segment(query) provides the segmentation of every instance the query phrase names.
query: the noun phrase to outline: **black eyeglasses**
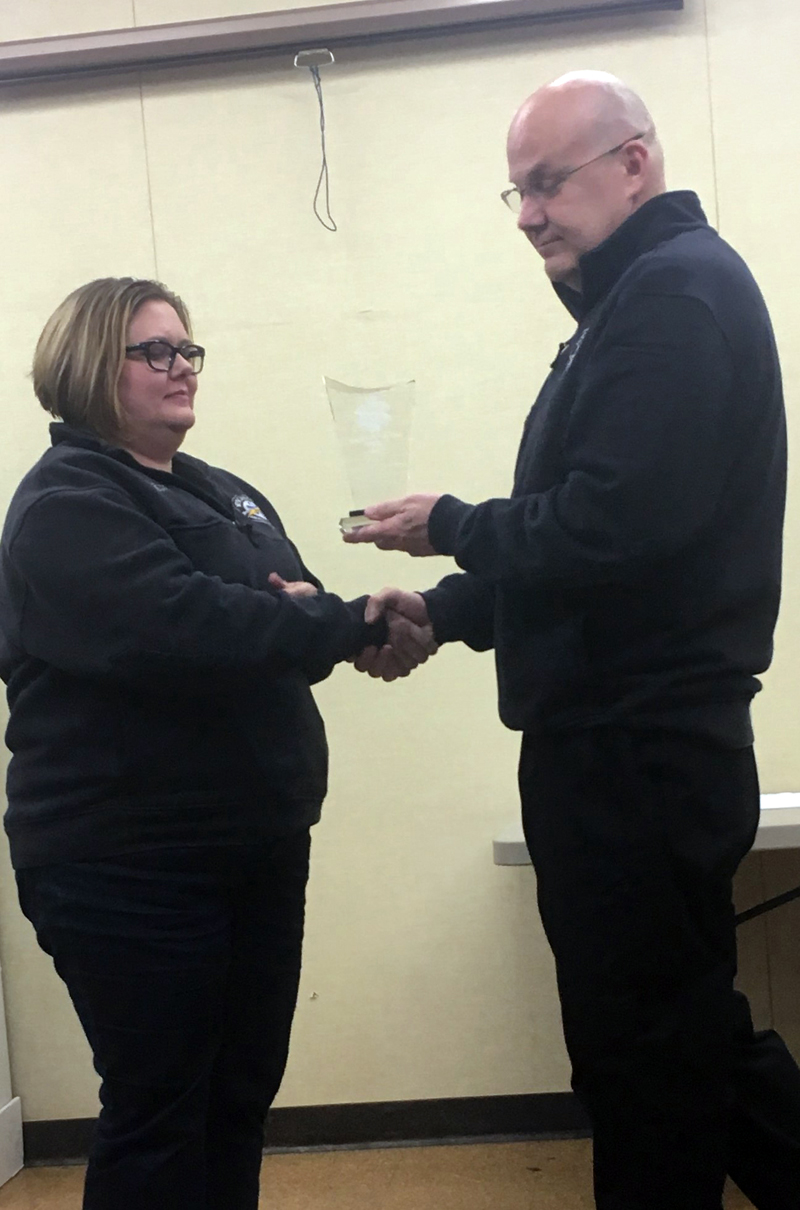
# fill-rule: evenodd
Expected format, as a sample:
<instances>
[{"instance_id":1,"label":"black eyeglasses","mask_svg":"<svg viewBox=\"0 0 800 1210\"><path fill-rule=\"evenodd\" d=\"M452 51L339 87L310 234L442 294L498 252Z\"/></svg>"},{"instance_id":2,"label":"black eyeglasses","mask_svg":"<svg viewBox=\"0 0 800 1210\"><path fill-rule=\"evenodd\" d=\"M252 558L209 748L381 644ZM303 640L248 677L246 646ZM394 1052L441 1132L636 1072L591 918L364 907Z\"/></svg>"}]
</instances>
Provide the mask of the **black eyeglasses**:
<instances>
[{"instance_id":1,"label":"black eyeglasses","mask_svg":"<svg viewBox=\"0 0 800 1210\"><path fill-rule=\"evenodd\" d=\"M608 156L615 154L624 148L629 142L647 137L650 132L644 131L628 137L620 143L576 167L549 174L532 173L522 191L516 186L503 191L500 198L514 214L519 214L525 197L530 197L551 200L556 197L567 180L582 169Z\"/></svg>"},{"instance_id":2,"label":"black eyeglasses","mask_svg":"<svg viewBox=\"0 0 800 1210\"><path fill-rule=\"evenodd\" d=\"M175 346L163 340L151 339L134 345L126 346L126 356L137 352L143 354L150 368L158 372L169 373L173 368L176 359L179 355L189 363L194 374L199 374L203 367L205 355L205 349L199 345L186 343L180 346Z\"/></svg>"}]
</instances>

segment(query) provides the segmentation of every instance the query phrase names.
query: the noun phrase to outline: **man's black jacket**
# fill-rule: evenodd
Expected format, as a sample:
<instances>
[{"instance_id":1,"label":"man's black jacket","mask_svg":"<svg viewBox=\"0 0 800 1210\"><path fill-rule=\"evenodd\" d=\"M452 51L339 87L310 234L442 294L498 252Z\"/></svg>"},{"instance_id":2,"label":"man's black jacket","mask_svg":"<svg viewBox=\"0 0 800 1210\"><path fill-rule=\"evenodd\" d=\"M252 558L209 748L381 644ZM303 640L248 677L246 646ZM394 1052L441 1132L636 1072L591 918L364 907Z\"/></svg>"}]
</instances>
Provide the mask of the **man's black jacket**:
<instances>
[{"instance_id":1,"label":"man's black jacket","mask_svg":"<svg viewBox=\"0 0 800 1210\"><path fill-rule=\"evenodd\" d=\"M596 249L581 258L582 294L556 287L579 326L561 350L525 425L511 497L471 506L447 495L436 504L430 519L430 541L439 552L452 555L467 574L449 577L426 595L438 641L462 639L478 649L496 648L501 717L511 728L532 731L612 724L685 729L736 747L750 743L749 703L772 656L772 637L779 604L786 467L785 421L778 356L766 305L746 265L707 223L695 194L672 192L648 201Z\"/></svg>"}]
</instances>

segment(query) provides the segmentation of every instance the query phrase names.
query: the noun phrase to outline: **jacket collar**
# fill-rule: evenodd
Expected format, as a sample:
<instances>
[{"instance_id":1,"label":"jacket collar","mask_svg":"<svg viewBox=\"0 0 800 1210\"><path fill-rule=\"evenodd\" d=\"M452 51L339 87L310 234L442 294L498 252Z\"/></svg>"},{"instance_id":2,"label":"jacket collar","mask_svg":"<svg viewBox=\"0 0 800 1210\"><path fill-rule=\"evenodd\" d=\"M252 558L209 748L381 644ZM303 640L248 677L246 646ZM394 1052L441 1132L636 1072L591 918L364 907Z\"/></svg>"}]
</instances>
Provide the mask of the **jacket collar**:
<instances>
[{"instance_id":1,"label":"jacket collar","mask_svg":"<svg viewBox=\"0 0 800 1210\"><path fill-rule=\"evenodd\" d=\"M92 431L74 426L62 421L58 421L50 424L49 428L52 445L68 444L103 453L114 458L119 461L141 469L140 464L126 451L110 443Z\"/></svg>"},{"instance_id":2,"label":"jacket collar","mask_svg":"<svg viewBox=\"0 0 800 1210\"><path fill-rule=\"evenodd\" d=\"M170 473L143 465L125 450L108 442L90 430L82 429L60 421L50 424L51 441L53 446L63 444L76 446L104 454L154 480L173 486L177 484L203 499L227 518L230 512L227 500L215 487L209 475L207 463L177 451L173 458L173 471Z\"/></svg>"},{"instance_id":3,"label":"jacket collar","mask_svg":"<svg viewBox=\"0 0 800 1210\"><path fill-rule=\"evenodd\" d=\"M662 243L687 231L709 226L697 195L690 191L677 191L662 194L645 203L618 227L606 240L579 259L583 289L581 293L560 283L554 285L555 292L572 316L581 321L609 291L636 260Z\"/></svg>"},{"instance_id":4,"label":"jacket collar","mask_svg":"<svg viewBox=\"0 0 800 1210\"><path fill-rule=\"evenodd\" d=\"M64 422L59 421L50 424L51 445L55 446L65 444L81 447L105 454L126 465L151 476L164 478L169 477L168 472L162 471L143 465L124 449L109 442L92 431L74 426ZM173 468L182 470L187 466L194 464L197 461L177 451L173 458Z\"/></svg>"}]
</instances>

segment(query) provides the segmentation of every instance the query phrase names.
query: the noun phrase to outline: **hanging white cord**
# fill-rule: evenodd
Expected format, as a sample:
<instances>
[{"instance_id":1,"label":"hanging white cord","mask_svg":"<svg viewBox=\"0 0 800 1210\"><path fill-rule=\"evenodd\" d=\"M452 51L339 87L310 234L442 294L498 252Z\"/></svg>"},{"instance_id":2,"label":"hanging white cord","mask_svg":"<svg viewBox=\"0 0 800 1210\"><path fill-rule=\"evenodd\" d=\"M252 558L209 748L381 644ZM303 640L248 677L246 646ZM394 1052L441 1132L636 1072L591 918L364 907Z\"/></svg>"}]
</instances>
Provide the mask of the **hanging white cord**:
<instances>
[{"instance_id":1,"label":"hanging white cord","mask_svg":"<svg viewBox=\"0 0 800 1210\"><path fill-rule=\"evenodd\" d=\"M319 104L322 163L313 199L313 211L317 219L326 230L336 232L338 228L330 210L330 185L326 141L326 121L321 79L319 69L321 65L333 64L334 60L333 54L327 48L318 50L302 51L296 53L294 63L296 67L307 66L310 72ZM319 202L324 185L324 213L320 213Z\"/></svg>"},{"instance_id":2,"label":"hanging white cord","mask_svg":"<svg viewBox=\"0 0 800 1210\"><path fill-rule=\"evenodd\" d=\"M338 230L330 209L330 197L329 174L326 145L326 123L321 80L318 66L312 66L310 70L319 102L320 114L320 126L322 157L321 169L314 196L313 207L314 213L322 225L328 230L334 232ZM325 194L325 217L319 214L318 201L323 182Z\"/></svg>"}]
</instances>

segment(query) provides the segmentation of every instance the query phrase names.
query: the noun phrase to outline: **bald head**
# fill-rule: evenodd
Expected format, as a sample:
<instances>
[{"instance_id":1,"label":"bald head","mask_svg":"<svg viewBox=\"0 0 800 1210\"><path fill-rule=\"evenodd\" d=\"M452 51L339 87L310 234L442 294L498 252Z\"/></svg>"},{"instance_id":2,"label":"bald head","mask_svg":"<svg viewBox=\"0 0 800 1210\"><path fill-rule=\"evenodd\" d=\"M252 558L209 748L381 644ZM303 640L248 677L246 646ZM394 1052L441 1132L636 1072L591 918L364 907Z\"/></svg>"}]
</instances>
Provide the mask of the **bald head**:
<instances>
[{"instance_id":1,"label":"bald head","mask_svg":"<svg viewBox=\"0 0 800 1210\"><path fill-rule=\"evenodd\" d=\"M601 242L635 210L665 190L663 155L651 116L641 98L618 78L603 72L586 71L569 73L540 88L527 99L514 116L508 135L509 176L522 198L519 224L537 249L551 248L544 258L549 277L579 287L579 257Z\"/></svg>"},{"instance_id":2,"label":"bald head","mask_svg":"<svg viewBox=\"0 0 800 1210\"><path fill-rule=\"evenodd\" d=\"M509 143L524 139L532 133L546 130L577 149L589 151L595 146L613 146L624 138L639 133L647 133L656 146L654 122L643 100L618 78L603 72L584 71L566 74L539 89L524 102L514 117L509 134Z\"/></svg>"}]
</instances>

